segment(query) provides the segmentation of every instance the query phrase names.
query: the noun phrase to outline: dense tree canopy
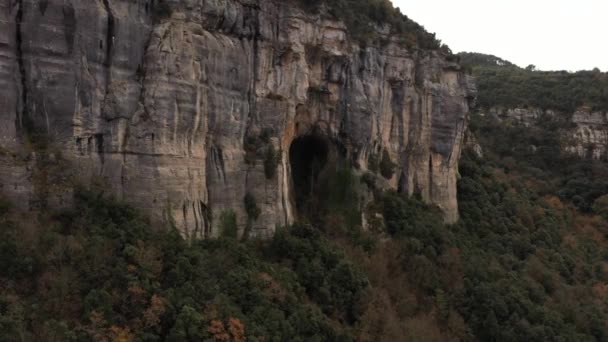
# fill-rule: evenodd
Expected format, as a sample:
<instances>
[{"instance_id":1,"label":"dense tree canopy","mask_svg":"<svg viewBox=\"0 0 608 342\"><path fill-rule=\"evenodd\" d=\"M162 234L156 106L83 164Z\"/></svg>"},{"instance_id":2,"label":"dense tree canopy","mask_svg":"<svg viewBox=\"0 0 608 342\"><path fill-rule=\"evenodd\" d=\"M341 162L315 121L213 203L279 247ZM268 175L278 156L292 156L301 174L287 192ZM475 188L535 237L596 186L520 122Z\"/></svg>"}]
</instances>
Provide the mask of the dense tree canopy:
<instances>
[{"instance_id":1,"label":"dense tree canopy","mask_svg":"<svg viewBox=\"0 0 608 342\"><path fill-rule=\"evenodd\" d=\"M305 226L296 226L278 232L270 244L239 243L232 234L220 239L187 243L174 230L154 231L138 212L124 205L96 194L83 192L77 195L77 208L44 219L47 223L27 232L23 224L7 219L4 212L0 224L0 339L4 341L39 340L49 341L134 340L148 341L257 340L263 337L267 340L319 341L348 339L349 334L336 327L340 322L355 323L359 318L358 303L368 285L367 279L319 233Z\"/></svg>"}]
</instances>

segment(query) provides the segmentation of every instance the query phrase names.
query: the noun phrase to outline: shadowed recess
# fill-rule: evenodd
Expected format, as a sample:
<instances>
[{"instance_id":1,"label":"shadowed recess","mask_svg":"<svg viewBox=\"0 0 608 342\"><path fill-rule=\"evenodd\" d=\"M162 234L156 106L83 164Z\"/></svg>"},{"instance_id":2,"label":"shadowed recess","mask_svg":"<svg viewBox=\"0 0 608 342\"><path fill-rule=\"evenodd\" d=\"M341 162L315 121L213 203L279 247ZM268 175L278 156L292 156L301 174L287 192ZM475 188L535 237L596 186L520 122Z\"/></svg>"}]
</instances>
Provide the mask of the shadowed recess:
<instances>
[{"instance_id":1,"label":"shadowed recess","mask_svg":"<svg viewBox=\"0 0 608 342\"><path fill-rule=\"evenodd\" d=\"M299 212L307 211L313 203L310 202L314 199L316 191L316 184L318 184L319 176L326 164L328 159L329 147L327 139L315 134L300 137L294 140L291 144L289 154L294 188L295 192L296 206Z\"/></svg>"}]
</instances>

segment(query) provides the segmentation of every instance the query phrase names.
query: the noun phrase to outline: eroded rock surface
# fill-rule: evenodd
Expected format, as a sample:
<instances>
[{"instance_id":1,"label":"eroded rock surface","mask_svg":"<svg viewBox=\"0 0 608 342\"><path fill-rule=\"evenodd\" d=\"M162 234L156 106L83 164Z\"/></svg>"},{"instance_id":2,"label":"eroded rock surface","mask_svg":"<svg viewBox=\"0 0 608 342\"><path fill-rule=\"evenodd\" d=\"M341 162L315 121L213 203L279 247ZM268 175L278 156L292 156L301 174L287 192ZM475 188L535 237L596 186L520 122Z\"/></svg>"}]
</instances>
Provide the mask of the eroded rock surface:
<instances>
[{"instance_id":1,"label":"eroded rock surface","mask_svg":"<svg viewBox=\"0 0 608 342\"><path fill-rule=\"evenodd\" d=\"M548 120L560 120L562 123L560 131L562 139L562 147L563 151L575 154L582 158L604 159L608 158L608 113L605 112L595 111L583 107L573 113L564 113L552 110L543 110L536 108L497 108L499 107L483 111L485 115L492 115L502 120L506 120L516 124L520 124L526 126L542 126Z\"/></svg>"},{"instance_id":2,"label":"eroded rock surface","mask_svg":"<svg viewBox=\"0 0 608 342\"><path fill-rule=\"evenodd\" d=\"M262 213L252 226L251 235L268 236L279 226L295 220L294 198L288 151L292 140L315 130L342 147L355 166L364 173L370 158L386 151L398 167L389 184L408 194L416 192L445 211L447 221L457 221L456 180L457 168L473 86L457 65L449 62L438 52L408 50L389 38L385 46L362 48L348 40L344 24L303 12L288 1L255 0L174 0L166 2L170 8L160 8L150 0L0 0L0 191L24 210L33 210L41 205L60 206L70 202L75 184L100 184L134 205L148 211L156 220L173 222L187 237L217 236L219 215L225 210L235 210L241 230L247 220L243 199L248 192L255 198ZM278 154L276 172L270 177L265 173L263 152L270 144ZM249 146L248 141L263 141L263 146ZM37 139L44 139L43 149Z\"/></svg>"}]
</instances>

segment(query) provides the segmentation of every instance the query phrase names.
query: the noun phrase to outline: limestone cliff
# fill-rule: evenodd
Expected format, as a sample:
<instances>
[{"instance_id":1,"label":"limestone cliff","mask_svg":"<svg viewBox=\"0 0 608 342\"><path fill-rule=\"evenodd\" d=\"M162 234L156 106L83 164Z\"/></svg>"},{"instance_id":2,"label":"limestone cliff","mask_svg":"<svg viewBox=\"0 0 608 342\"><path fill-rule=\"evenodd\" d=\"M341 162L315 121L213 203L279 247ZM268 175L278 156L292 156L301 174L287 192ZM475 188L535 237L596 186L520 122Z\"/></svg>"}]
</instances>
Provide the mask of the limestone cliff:
<instances>
[{"instance_id":1,"label":"limestone cliff","mask_svg":"<svg viewBox=\"0 0 608 342\"><path fill-rule=\"evenodd\" d=\"M562 147L563 151L575 154L580 157L598 159L604 159L608 158L608 112L593 111L588 108L582 107L573 113L565 113L553 110L543 110L535 108L503 108L496 107L486 111L482 110L485 114L494 116L500 119L527 126L538 125L543 125L548 120L561 121L560 137L562 138Z\"/></svg>"},{"instance_id":2,"label":"limestone cliff","mask_svg":"<svg viewBox=\"0 0 608 342\"><path fill-rule=\"evenodd\" d=\"M457 219L456 182L457 166L473 87L458 65L447 61L440 52L406 49L389 36L382 47L364 47L350 41L344 25L323 15L306 13L288 1L256 0L171 0L162 7L150 0L0 0L0 191L23 210L69 205L75 184L100 184L134 205L150 212L156 220L172 221L188 237L217 236L217 219L222 210L234 209L241 229L247 220L243 199L248 192L255 198L262 214L253 224L252 235L264 236L296 218L289 152L293 139L316 132L338 147L358 170L365 171L370 157L386 152L398 168L389 184L410 195L415 192L443 209L449 222ZM265 172L264 151L271 148L277 152L276 173Z\"/></svg>"}]
</instances>

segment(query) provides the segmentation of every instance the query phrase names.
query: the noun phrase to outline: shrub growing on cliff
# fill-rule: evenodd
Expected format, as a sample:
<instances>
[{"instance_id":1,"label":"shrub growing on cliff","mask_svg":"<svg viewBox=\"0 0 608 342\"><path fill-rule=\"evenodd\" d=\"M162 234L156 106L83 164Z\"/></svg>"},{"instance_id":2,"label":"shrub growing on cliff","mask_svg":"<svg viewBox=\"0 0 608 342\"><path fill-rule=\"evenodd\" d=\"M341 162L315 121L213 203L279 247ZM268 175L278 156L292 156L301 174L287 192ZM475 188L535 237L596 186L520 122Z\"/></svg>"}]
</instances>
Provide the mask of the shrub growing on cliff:
<instances>
[{"instance_id":1,"label":"shrub growing on cliff","mask_svg":"<svg viewBox=\"0 0 608 342\"><path fill-rule=\"evenodd\" d=\"M374 153L370 153L369 157L368 158L368 168L372 173L376 174L379 170L379 163L377 155Z\"/></svg>"},{"instance_id":2,"label":"shrub growing on cliff","mask_svg":"<svg viewBox=\"0 0 608 342\"><path fill-rule=\"evenodd\" d=\"M379 164L379 169L382 176L387 179L391 179L393 176L395 171L396 165L391 159L389 154L387 150L385 149L384 149L382 154L382 158Z\"/></svg>"},{"instance_id":3,"label":"shrub growing on cliff","mask_svg":"<svg viewBox=\"0 0 608 342\"><path fill-rule=\"evenodd\" d=\"M263 129L258 136L252 135L246 136L244 143L245 157L245 162L250 165L255 165L256 161L263 158L263 163L265 176L268 180L274 178L278 164L280 161L280 152L277 152L271 141L272 134L272 130L268 129Z\"/></svg>"},{"instance_id":4,"label":"shrub growing on cliff","mask_svg":"<svg viewBox=\"0 0 608 342\"><path fill-rule=\"evenodd\" d=\"M238 235L238 228L236 215L233 210L226 210L221 213L220 218L220 233L223 238L236 239Z\"/></svg>"},{"instance_id":5,"label":"shrub growing on cliff","mask_svg":"<svg viewBox=\"0 0 608 342\"><path fill-rule=\"evenodd\" d=\"M172 14L172 10L169 4L168 5L168 0L156 0L153 4L152 6L154 19L158 21L165 19L170 18Z\"/></svg>"},{"instance_id":6,"label":"shrub growing on cliff","mask_svg":"<svg viewBox=\"0 0 608 342\"><path fill-rule=\"evenodd\" d=\"M257 220L257 219L261 213L261 209L257 206L257 202L255 198L251 193L247 192L244 198L244 203L246 212L248 216L251 220Z\"/></svg>"},{"instance_id":7,"label":"shrub growing on cliff","mask_svg":"<svg viewBox=\"0 0 608 342\"><path fill-rule=\"evenodd\" d=\"M266 149L264 160L264 169L265 175L267 179L272 179L275 177L277 168L280 161L280 153L277 152L272 144L270 143Z\"/></svg>"}]
</instances>

